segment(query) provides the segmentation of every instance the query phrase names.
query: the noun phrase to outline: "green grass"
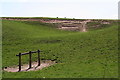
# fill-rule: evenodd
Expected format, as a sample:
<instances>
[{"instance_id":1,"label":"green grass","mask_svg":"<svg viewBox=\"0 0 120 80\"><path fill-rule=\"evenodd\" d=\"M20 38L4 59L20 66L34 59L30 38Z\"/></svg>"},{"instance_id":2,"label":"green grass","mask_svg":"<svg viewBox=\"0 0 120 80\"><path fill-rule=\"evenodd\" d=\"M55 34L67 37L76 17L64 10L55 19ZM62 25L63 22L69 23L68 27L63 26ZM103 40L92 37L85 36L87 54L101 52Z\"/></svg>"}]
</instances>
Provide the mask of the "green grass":
<instances>
[{"instance_id":1,"label":"green grass","mask_svg":"<svg viewBox=\"0 0 120 80\"><path fill-rule=\"evenodd\" d=\"M14 72L16 73L7 72L3 71L3 78L44 78L42 77L51 78L100 78L104 78L102 77L109 78L117 78L118 76L118 28L116 24L112 25L109 27L96 30L87 32L79 32L63 31L55 29L53 25L40 23L36 22L31 22L13 21L3 20L3 57L3 68L6 67L18 65L18 57L14 56L20 52L25 52L38 50L39 49L43 51L41 54L41 59L47 59L56 60L58 63L52 66L43 69L38 71L22 72ZM22 59L23 63L27 63L28 61L28 56L23 56ZM37 56L34 53L33 60L34 61L35 61Z\"/></svg>"},{"instance_id":2,"label":"green grass","mask_svg":"<svg viewBox=\"0 0 120 80\"><path fill-rule=\"evenodd\" d=\"M114 21L109 20L110 24L103 24L100 22L88 22L87 25L87 29L90 31L94 30L92 31L104 28L106 28L110 27L114 25L117 25L117 21L114 20ZM99 20L98 19L98 21L99 21ZM107 19L107 21L108 21L108 20Z\"/></svg>"}]
</instances>

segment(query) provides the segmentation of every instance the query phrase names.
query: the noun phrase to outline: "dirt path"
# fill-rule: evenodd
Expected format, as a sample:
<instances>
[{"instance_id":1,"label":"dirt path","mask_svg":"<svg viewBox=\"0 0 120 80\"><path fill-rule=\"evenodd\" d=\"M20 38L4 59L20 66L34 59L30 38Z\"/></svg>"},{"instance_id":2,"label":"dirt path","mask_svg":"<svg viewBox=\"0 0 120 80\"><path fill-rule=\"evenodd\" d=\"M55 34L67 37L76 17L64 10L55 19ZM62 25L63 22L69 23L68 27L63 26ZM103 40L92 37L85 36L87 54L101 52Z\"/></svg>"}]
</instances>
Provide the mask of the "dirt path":
<instances>
[{"instance_id":1,"label":"dirt path","mask_svg":"<svg viewBox=\"0 0 120 80\"><path fill-rule=\"evenodd\" d=\"M22 70L20 71L35 71L40 70L46 67L48 67L54 64L56 64L55 61L47 60L43 61L42 61L40 66L36 66L39 64L36 62L34 62L32 63L32 67L33 68L29 69L29 65L27 64L23 64L25 65L21 66ZM18 72L19 68L18 66L14 67L10 67L4 68L4 71L11 72Z\"/></svg>"},{"instance_id":2,"label":"dirt path","mask_svg":"<svg viewBox=\"0 0 120 80\"><path fill-rule=\"evenodd\" d=\"M91 22L91 20L89 20L81 22L82 26L82 32L87 32L86 28L86 24L89 22Z\"/></svg>"}]
</instances>

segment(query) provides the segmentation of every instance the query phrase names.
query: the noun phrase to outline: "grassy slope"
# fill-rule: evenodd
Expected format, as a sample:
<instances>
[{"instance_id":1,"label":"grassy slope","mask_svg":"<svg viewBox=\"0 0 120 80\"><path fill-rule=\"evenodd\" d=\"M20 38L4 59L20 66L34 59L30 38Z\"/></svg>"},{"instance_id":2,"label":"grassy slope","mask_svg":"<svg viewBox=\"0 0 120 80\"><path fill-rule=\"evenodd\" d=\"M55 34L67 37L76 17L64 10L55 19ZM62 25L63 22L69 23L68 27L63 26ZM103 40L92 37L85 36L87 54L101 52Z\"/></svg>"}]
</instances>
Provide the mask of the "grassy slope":
<instances>
[{"instance_id":1,"label":"grassy slope","mask_svg":"<svg viewBox=\"0 0 120 80\"><path fill-rule=\"evenodd\" d=\"M117 64L118 56L117 51L118 47L117 30L117 25L112 26L104 29L82 33L84 32L77 32L63 31L57 30L52 27L48 27L47 25L41 24L34 25L34 21L33 24L26 23L22 22L12 21L3 21L3 67L17 65L18 63L18 59L15 55L19 53L19 52L34 51L38 49L44 50L41 54L42 59L50 59L55 60L59 63L57 64L47 68L45 68L39 71L21 72L13 73L3 72L3 77L6 78L24 78L22 77L37 78L46 77L48 78L53 77L51 78L64 77L79 77L84 78L82 77L89 78L98 78L107 77L111 78L119 76L118 75L118 62ZM28 59L28 56L23 56L23 63L26 63ZM35 60L37 56L35 54L33 60Z\"/></svg>"}]
</instances>

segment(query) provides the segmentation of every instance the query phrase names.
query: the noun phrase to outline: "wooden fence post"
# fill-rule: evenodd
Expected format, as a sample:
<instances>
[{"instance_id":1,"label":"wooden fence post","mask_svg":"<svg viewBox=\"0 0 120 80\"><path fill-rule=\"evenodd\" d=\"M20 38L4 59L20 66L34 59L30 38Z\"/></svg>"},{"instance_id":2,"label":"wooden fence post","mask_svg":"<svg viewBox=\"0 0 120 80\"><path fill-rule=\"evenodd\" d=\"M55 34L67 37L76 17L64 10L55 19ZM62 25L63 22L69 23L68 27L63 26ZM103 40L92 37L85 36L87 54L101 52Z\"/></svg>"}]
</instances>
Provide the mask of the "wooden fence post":
<instances>
[{"instance_id":1,"label":"wooden fence post","mask_svg":"<svg viewBox=\"0 0 120 80\"><path fill-rule=\"evenodd\" d=\"M19 71L21 71L21 53L19 53Z\"/></svg>"},{"instance_id":2,"label":"wooden fence post","mask_svg":"<svg viewBox=\"0 0 120 80\"><path fill-rule=\"evenodd\" d=\"M32 55L30 50L29 55L29 70L31 67L31 60L32 62L31 57Z\"/></svg>"},{"instance_id":3,"label":"wooden fence post","mask_svg":"<svg viewBox=\"0 0 120 80\"><path fill-rule=\"evenodd\" d=\"M40 66L40 50L38 50L38 66Z\"/></svg>"}]
</instances>

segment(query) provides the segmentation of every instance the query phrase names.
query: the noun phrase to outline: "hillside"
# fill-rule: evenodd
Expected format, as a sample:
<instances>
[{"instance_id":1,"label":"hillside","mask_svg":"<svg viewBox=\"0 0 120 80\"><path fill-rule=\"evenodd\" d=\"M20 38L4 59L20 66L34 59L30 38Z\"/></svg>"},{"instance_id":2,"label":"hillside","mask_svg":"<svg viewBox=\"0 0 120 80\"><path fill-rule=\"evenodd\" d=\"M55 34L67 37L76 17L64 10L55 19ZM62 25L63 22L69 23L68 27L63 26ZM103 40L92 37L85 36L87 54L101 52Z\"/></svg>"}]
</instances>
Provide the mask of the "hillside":
<instances>
[{"instance_id":1,"label":"hillside","mask_svg":"<svg viewBox=\"0 0 120 80\"><path fill-rule=\"evenodd\" d=\"M96 29L100 29L106 27L108 27L112 24L117 23L117 20L113 20L99 19L76 19L72 18L74 19L64 18L56 18L42 17L5 17L1 18L4 20L8 20L21 21L26 21L31 22L31 21L36 23L37 21L39 25L39 23L44 23L48 24L48 23L52 25L58 29L62 30L73 31L85 32Z\"/></svg>"},{"instance_id":2,"label":"hillside","mask_svg":"<svg viewBox=\"0 0 120 80\"><path fill-rule=\"evenodd\" d=\"M39 49L43 51L41 54L41 59L44 60L53 60L57 62L57 64L51 66L38 71L22 72L15 72L15 73L3 71L3 78L24 78L22 77L29 78L44 78L42 77L49 78L77 78L104 78L102 77L109 78L117 78L118 76L118 28L117 24L113 24L109 25L109 27L98 29L86 32L81 32L67 31L56 29L54 26L56 25L42 23L38 22L18 21L3 20L3 68L6 67L18 65L18 57L14 56L20 52L25 52L38 50ZM23 64L29 63L28 62L28 56L23 56L22 59ZM33 61L35 61L37 56L33 54Z\"/></svg>"}]
</instances>

